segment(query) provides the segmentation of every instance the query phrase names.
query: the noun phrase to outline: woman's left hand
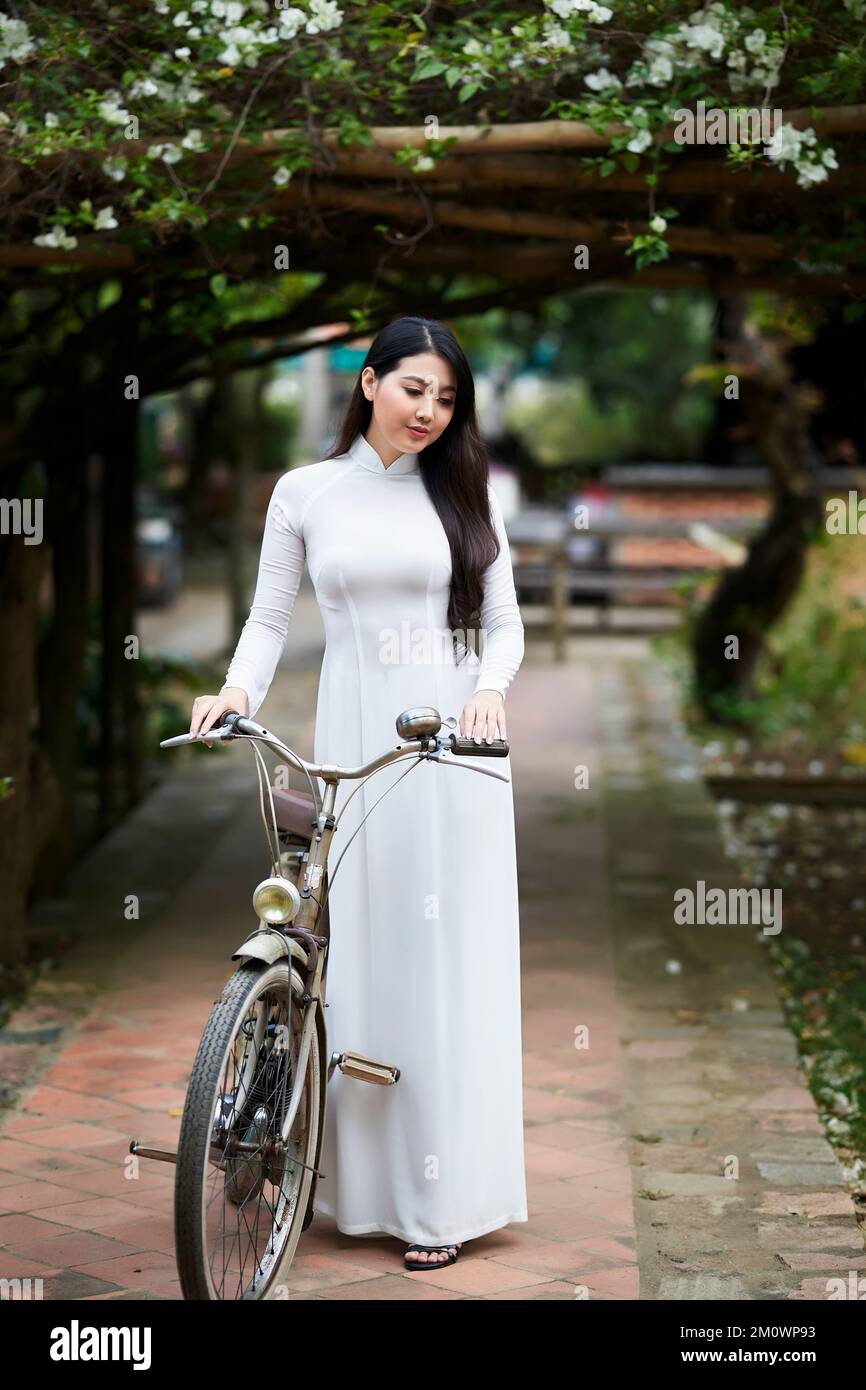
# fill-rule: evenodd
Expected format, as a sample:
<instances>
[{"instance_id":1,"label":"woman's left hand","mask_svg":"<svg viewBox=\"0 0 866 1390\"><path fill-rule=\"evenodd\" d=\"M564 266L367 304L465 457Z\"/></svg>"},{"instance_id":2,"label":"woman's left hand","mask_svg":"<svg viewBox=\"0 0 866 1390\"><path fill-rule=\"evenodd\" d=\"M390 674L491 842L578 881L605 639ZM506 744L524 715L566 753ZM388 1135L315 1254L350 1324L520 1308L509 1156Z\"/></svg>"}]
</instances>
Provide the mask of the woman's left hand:
<instances>
[{"instance_id":1,"label":"woman's left hand","mask_svg":"<svg viewBox=\"0 0 866 1390\"><path fill-rule=\"evenodd\" d=\"M499 691L482 689L474 693L465 705L460 718L460 732L463 737L474 738L476 742L490 742L498 738L505 739L507 735L504 708L504 698Z\"/></svg>"}]
</instances>

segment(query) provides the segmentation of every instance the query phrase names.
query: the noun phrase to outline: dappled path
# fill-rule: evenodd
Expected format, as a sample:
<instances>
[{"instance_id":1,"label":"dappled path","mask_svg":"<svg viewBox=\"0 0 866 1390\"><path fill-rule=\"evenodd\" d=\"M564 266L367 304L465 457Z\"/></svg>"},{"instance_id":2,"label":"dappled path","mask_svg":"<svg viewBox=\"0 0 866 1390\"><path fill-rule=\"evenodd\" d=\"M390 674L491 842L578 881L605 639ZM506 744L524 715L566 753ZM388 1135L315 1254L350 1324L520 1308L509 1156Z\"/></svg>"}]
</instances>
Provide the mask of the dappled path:
<instances>
[{"instance_id":1,"label":"dappled path","mask_svg":"<svg viewBox=\"0 0 866 1390\"><path fill-rule=\"evenodd\" d=\"M401 1244L388 1237L350 1238L321 1215L304 1236L288 1282L291 1298L682 1299L827 1298L826 1279L866 1265L853 1208L820 1127L754 928L677 927L673 922L673 891L701 879L723 887L736 882L716 834L713 811L674 728L674 698L644 641L573 641L569 665L551 666L531 649L509 698L521 891L526 1149L530 1219L466 1244L455 1267L404 1274ZM0 1276L42 1278L45 1298L177 1298L172 1226L173 1167L142 1159L137 1177L125 1176L129 1139L174 1146L191 1061L214 996L233 967L228 957L250 927L249 892L264 868L251 757L234 747L190 758L81 868L69 914L88 930L8 1024L1 1053L22 1089L0 1132ZM263 716L309 755L317 669L292 674L282 668ZM127 895L140 896L141 920L124 919ZM588 768L589 788L574 788L578 765Z\"/></svg>"}]
</instances>

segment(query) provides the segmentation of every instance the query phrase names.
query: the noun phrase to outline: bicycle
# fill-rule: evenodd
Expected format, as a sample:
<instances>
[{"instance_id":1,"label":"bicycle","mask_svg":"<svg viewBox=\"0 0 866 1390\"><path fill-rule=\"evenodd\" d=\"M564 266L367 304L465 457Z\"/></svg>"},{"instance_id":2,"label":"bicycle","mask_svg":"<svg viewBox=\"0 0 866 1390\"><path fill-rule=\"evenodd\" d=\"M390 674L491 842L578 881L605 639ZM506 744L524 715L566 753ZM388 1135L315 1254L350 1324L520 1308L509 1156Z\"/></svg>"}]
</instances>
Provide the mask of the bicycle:
<instances>
[{"instance_id":1,"label":"bicycle","mask_svg":"<svg viewBox=\"0 0 866 1390\"><path fill-rule=\"evenodd\" d=\"M403 742L358 768L308 763L271 732L235 711L225 713L222 724L192 738L188 733L161 741L163 749L202 740L247 740L255 756L261 809L271 863L269 875L253 891L253 907L259 921L230 959L241 962L214 1003L193 1062L176 1152L129 1143L133 1154L175 1164L174 1225L177 1264L184 1300L271 1299L279 1296L301 1236L313 1219L327 1104L327 1083L338 1066L343 1074L371 1084L398 1084L400 1067L347 1050L328 1055L325 992L330 935L328 895L344 854L380 800L423 760L478 772L508 782L508 775L452 758L508 756L508 740L477 743L454 733L456 718L443 719L433 707L412 707L396 717L397 732ZM328 863L332 839L353 796L376 772L403 759L412 763L377 799L350 837L329 880ZM271 785L260 742L306 775L311 791L290 791ZM338 784L346 779L359 781L335 818L334 811ZM313 778L326 784L321 799Z\"/></svg>"}]
</instances>

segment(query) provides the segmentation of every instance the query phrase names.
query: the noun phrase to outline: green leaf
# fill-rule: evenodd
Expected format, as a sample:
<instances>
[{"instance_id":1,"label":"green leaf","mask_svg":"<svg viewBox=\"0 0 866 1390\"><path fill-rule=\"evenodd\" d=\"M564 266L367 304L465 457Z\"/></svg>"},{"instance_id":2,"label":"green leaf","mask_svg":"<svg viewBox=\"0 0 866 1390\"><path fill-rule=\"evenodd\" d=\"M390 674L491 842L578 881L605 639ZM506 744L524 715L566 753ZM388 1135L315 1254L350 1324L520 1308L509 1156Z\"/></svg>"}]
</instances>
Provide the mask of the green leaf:
<instances>
[{"instance_id":1,"label":"green leaf","mask_svg":"<svg viewBox=\"0 0 866 1390\"><path fill-rule=\"evenodd\" d=\"M123 293L123 288L120 280L113 278L102 282L99 287L97 295L97 308L99 312L103 312L119 301Z\"/></svg>"},{"instance_id":2,"label":"green leaf","mask_svg":"<svg viewBox=\"0 0 866 1390\"><path fill-rule=\"evenodd\" d=\"M428 59L420 63L412 75L412 81L420 81L438 75L446 70L447 64L438 59Z\"/></svg>"},{"instance_id":3,"label":"green leaf","mask_svg":"<svg viewBox=\"0 0 866 1390\"><path fill-rule=\"evenodd\" d=\"M214 297L219 298L223 296L228 286L228 277L223 273L219 273L210 277L209 282L209 287Z\"/></svg>"}]
</instances>

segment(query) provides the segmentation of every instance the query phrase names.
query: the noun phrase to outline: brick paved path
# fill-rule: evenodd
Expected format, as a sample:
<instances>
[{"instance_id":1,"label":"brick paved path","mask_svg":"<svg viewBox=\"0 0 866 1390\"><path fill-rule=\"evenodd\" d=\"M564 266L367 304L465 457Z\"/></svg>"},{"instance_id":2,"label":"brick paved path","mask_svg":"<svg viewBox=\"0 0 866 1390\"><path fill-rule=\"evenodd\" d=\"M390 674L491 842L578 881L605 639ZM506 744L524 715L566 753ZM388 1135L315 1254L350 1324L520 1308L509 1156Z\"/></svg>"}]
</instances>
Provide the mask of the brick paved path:
<instances>
[{"instance_id":1,"label":"brick paved path","mask_svg":"<svg viewBox=\"0 0 866 1390\"><path fill-rule=\"evenodd\" d=\"M556 668L530 652L509 699L521 887L526 1143L530 1220L466 1244L456 1266L405 1274L400 1243L388 1237L349 1238L320 1216L304 1236L289 1278L290 1297L305 1299L827 1298L826 1279L866 1265L852 1204L821 1129L754 930L674 926L671 893L701 877L721 887L734 881L719 845L712 812L673 725L673 696L641 641L574 641L570 663ZM126 1177L129 1138L174 1148L189 1068L213 999L233 967L229 955L251 926L248 902L264 862L250 755L237 747L201 755L179 770L81 866L71 900L36 914L37 927L73 920L83 936L0 1035L3 1075L19 1090L0 1130L0 1277L41 1278L46 1299L179 1298L172 1232L173 1167L142 1158L137 1177ZM310 755L316 667L278 677L264 717ZM128 894L140 896L140 921L125 920ZM576 766L588 767L590 787L575 790ZM740 1175L723 1176L734 1155Z\"/></svg>"}]
</instances>

